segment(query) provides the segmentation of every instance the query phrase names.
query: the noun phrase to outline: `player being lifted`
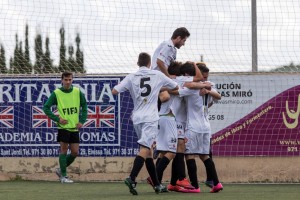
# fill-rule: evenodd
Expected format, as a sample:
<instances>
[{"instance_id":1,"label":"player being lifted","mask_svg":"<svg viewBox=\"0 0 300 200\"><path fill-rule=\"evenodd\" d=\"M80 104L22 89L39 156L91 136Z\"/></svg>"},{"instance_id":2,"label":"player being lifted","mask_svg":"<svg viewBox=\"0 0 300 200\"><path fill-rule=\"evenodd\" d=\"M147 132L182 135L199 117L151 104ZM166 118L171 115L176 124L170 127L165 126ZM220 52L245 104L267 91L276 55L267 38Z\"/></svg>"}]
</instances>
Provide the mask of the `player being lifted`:
<instances>
[{"instance_id":1,"label":"player being lifted","mask_svg":"<svg viewBox=\"0 0 300 200\"><path fill-rule=\"evenodd\" d=\"M72 73L68 72L64 72L61 77L62 83L62 87L57 89L52 93L47 101L44 105L43 109L46 115L50 118L57 123L58 131L57 140L60 144L60 148L59 163L60 168L56 169L56 173L59 177L61 183L73 183L73 181L68 178L66 168L73 163L78 154L80 141L79 136L79 130L83 125L87 118L87 105L85 97L81 91L76 87L72 87L73 77ZM51 107L56 105L60 116L56 116L51 110ZM71 153L67 155L67 152L70 147Z\"/></svg>"},{"instance_id":2,"label":"player being lifted","mask_svg":"<svg viewBox=\"0 0 300 200\"><path fill-rule=\"evenodd\" d=\"M189 31L184 27L180 27L180 28L175 29L170 39L164 41L158 46L154 52L152 59L152 62L151 69L160 71L169 77L168 68L169 67L171 63L175 61L177 56L177 49L179 49L183 46L184 46L187 39L190 35ZM158 110L160 110L161 102L159 98L158 99Z\"/></svg>"},{"instance_id":3,"label":"player being lifted","mask_svg":"<svg viewBox=\"0 0 300 200\"><path fill-rule=\"evenodd\" d=\"M128 90L130 93L133 100L134 106L132 117L134 128L138 137L139 151L138 155L135 158L131 172L128 178L125 179L125 183L133 195L137 195L136 184L136 178L146 161L147 170L154 184L154 189L156 193L158 193L166 191L166 187L161 185L158 180L155 167L150 149L158 132L158 123L159 117L157 107L157 98L162 87L165 87L169 89L178 89L178 84L159 71L150 70L151 58L149 54L140 52L137 63L140 68L137 72L128 75L119 83L121 84L115 86L112 92L115 95Z\"/></svg>"}]
</instances>

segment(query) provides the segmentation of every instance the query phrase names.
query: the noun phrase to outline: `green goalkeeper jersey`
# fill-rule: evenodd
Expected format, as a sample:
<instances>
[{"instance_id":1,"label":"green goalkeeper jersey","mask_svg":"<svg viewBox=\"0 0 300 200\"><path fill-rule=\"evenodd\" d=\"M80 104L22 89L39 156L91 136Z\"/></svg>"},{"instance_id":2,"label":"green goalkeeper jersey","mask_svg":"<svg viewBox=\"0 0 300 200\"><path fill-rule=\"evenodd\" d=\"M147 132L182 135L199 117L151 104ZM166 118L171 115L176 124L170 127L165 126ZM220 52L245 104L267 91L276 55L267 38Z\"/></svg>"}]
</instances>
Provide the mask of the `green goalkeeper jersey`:
<instances>
[{"instance_id":1,"label":"green goalkeeper jersey","mask_svg":"<svg viewBox=\"0 0 300 200\"><path fill-rule=\"evenodd\" d=\"M66 129L72 131L77 131L76 126L76 125L79 121L82 124L84 124L87 118L87 103L85 97L81 91L78 88L71 86L71 88L67 90L62 87L58 89L55 90L50 96L47 101L44 105L43 109L46 115L51 119L56 122L57 122L58 128L61 128ZM59 113L60 116L64 119L68 120L68 124L66 125L59 124L59 117L52 112L50 108L54 105L56 105L58 109Z\"/></svg>"}]
</instances>

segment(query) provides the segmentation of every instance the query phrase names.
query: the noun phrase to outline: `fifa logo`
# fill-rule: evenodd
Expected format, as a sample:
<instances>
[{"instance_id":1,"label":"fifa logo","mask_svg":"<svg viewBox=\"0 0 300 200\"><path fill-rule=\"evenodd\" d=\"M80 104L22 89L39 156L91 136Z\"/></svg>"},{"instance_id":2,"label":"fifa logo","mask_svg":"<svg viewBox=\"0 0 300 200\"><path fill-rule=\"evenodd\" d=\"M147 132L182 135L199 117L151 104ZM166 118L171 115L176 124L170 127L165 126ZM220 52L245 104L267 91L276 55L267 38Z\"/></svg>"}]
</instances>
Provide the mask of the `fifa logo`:
<instances>
[{"instance_id":1,"label":"fifa logo","mask_svg":"<svg viewBox=\"0 0 300 200\"><path fill-rule=\"evenodd\" d=\"M78 111L77 107L73 107L69 108L63 108L62 110L64 114L64 115L68 115L77 114L78 112Z\"/></svg>"}]
</instances>

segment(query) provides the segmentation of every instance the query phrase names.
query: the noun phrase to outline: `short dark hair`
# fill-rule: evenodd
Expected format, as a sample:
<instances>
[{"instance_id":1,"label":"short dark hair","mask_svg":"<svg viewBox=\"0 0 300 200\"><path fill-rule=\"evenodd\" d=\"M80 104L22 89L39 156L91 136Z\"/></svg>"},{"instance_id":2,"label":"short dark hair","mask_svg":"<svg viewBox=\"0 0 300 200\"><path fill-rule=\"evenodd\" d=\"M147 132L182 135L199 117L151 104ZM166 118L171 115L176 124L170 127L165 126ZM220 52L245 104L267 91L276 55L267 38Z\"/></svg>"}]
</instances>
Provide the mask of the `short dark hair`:
<instances>
[{"instance_id":1,"label":"short dark hair","mask_svg":"<svg viewBox=\"0 0 300 200\"><path fill-rule=\"evenodd\" d=\"M139 55L137 64L138 64L139 67L146 66L151 63L151 57L148 53L144 52L141 52Z\"/></svg>"},{"instance_id":2,"label":"short dark hair","mask_svg":"<svg viewBox=\"0 0 300 200\"><path fill-rule=\"evenodd\" d=\"M179 76L181 75L180 70L182 63L177 61L173 61L173 63L172 61L168 68L168 72L170 75L174 75Z\"/></svg>"},{"instance_id":3,"label":"short dark hair","mask_svg":"<svg viewBox=\"0 0 300 200\"><path fill-rule=\"evenodd\" d=\"M209 69L204 62L199 62L195 64L197 65L197 66L201 72L202 73L208 73L209 71Z\"/></svg>"},{"instance_id":4,"label":"short dark hair","mask_svg":"<svg viewBox=\"0 0 300 200\"><path fill-rule=\"evenodd\" d=\"M191 36L190 35L190 34L188 30L184 27L179 27L181 28L177 28L173 33L171 39L176 39L179 35L183 40L183 38Z\"/></svg>"},{"instance_id":5,"label":"short dark hair","mask_svg":"<svg viewBox=\"0 0 300 200\"><path fill-rule=\"evenodd\" d=\"M62 73L61 78L62 79L64 79L64 77L72 76L73 78L73 73L72 72L68 72L66 71Z\"/></svg>"},{"instance_id":6,"label":"short dark hair","mask_svg":"<svg viewBox=\"0 0 300 200\"><path fill-rule=\"evenodd\" d=\"M180 69L180 73L183 75L188 74L190 76L195 76L196 74L194 64L189 62L187 62L183 64Z\"/></svg>"}]
</instances>

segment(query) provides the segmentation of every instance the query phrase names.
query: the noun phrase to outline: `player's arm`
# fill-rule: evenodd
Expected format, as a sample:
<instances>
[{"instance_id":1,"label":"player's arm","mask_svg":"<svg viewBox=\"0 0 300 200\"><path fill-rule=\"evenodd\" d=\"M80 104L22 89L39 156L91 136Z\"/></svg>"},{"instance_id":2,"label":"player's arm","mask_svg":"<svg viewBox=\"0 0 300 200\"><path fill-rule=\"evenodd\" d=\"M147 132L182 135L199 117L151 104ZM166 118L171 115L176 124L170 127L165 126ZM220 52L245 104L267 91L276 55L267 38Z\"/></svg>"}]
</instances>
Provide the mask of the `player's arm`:
<instances>
[{"instance_id":1,"label":"player's arm","mask_svg":"<svg viewBox=\"0 0 300 200\"><path fill-rule=\"evenodd\" d=\"M118 95L120 93L114 88L113 87L112 94L114 95Z\"/></svg>"},{"instance_id":2,"label":"player's arm","mask_svg":"<svg viewBox=\"0 0 300 200\"><path fill-rule=\"evenodd\" d=\"M203 80L203 76L200 70L197 66L196 63L193 63L193 64L195 68L195 73L196 73L194 77L193 78L193 82L198 82L202 80Z\"/></svg>"},{"instance_id":3,"label":"player's arm","mask_svg":"<svg viewBox=\"0 0 300 200\"><path fill-rule=\"evenodd\" d=\"M86 122L88 110L87 112L87 104L86 99L83 93L80 90L80 100L81 114L79 118L79 122L81 123L81 126ZM80 126L79 128L81 128Z\"/></svg>"},{"instance_id":4,"label":"player's arm","mask_svg":"<svg viewBox=\"0 0 300 200\"><path fill-rule=\"evenodd\" d=\"M186 87L190 89L200 89L204 88L209 89L211 88L211 83L207 82L186 82L185 84L184 82L184 87Z\"/></svg>"},{"instance_id":5,"label":"player's arm","mask_svg":"<svg viewBox=\"0 0 300 200\"><path fill-rule=\"evenodd\" d=\"M192 90L186 87L182 88L181 87L178 91L179 97L182 97L191 95L198 92L198 90Z\"/></svg>"},{"instance_id":6,"label":"player's arm","mask_svg":"<svg viewBox=\"0 0 300 200\"><path fill-rule=\"evenodd\" d=\"M162 60L158 59L157 60L157 65L162 73L163 73L168 77L170 77L170 74L168 72L167 67L166 67L164 62Z\"/></svg>"},{"instance_id":7,"label":"player's arm","mask_svg":"<svg viewBox=\"0 0 300 200\"><path fill-rule=\"evenodd\" d=\"M174 95L179 95L179 90L178 89L176 90L168 90L168 93Z\"/></svg>"},{"instance_id":8,"label":"player's arm","mask_svg":"<svg viewBox=\"0 0 300 200\"><path fill-rule=\"evenodd\" d=\"M208 94L212 96L213 98L213 99L217 100L221 100L221 94L219 94L216 90L212 89L208 91L210 92Z\"/></svg>"},{"instance_id":9,"label":"player's arm","mask_svg":"<svg viewBox=\"0 0 300 200\"><path fill-rule=\"evenodd\" d=\"M115 85L112 91L113 96L114 95L117 95L122 92L126 91L130 84L130 75L128 75L117 85Z\"/></svg>"},{"instance_id":10,"label":"player's arm","mask_svg":"<svg viewBox=\"0 0 300 200\"><path fill-rule=\"evenodd\" d=\"M168 91L162 91L164 92L160 92L159 96L160 100L162 103L167 102L170 98L170 93L169 95Z\"/></svg>"},{"instance_id":11,"label":"player's arm","mask_svg":"<svg viewBox=\"0 0 300 200\"><path fill-rule=\"evenodd\" d=\"M59 123L60 122L60 118L54 114L51 110L51 108L53 105L57 105L57 101L56 96L54 92L52 92L50 96L44 105L43 108L44 113L51 119L54 121Z\"/></svg>"}]
</instances>

